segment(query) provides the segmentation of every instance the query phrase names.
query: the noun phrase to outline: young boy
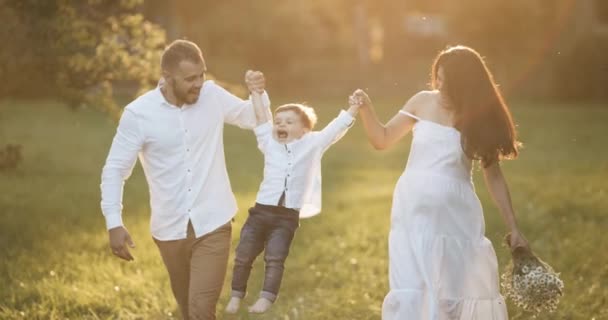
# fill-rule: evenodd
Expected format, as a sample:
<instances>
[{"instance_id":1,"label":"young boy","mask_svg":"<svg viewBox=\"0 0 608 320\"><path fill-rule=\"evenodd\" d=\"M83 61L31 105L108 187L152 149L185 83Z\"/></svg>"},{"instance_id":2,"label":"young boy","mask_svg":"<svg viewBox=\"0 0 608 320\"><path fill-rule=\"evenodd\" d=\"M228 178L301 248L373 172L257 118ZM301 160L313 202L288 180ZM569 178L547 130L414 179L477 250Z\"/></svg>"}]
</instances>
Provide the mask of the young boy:
<instances>
[{"instance_id":1,"label":"young boy","mask_svg":"<svg viewBox=\"0 0 608 320\"><path fill-rule=\"evenodd\" d=\"M274 123L269 108L264 108L259 93L252 92L252 100L259 126L254 129L258 143L258 147L264 155L264 177L258 192L255 206L249 209L249 215L242 229L234 263L231 299L226 308L226 312L234 314L238 311L241 299L246 295L247 283L254 260L264 250L265 274L263 289L258 300L248 310L253 313L262 313L268 310L277 297L284 270L284 263L288 255L290 246L301 217L308 217L318 214L321 208L321 160L323 153L343 136L353 123L358 109L358 105L351 105L347 112L343 111L321 131L312 131L317 119L314 109L300 104L288 104L278 107L275 112Z\"/></svg>"}]
</instances>

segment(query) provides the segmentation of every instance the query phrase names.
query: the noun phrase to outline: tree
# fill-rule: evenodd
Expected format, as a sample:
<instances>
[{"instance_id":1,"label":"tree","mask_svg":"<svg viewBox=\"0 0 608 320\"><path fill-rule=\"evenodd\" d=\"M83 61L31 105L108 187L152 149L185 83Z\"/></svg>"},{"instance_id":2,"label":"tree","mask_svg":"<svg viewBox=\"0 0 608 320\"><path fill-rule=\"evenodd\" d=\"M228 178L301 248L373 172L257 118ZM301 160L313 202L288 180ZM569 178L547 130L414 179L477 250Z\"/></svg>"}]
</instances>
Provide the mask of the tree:
<instances>
[{"instance_id":1,"label":"tree","mask_svg":"<svg viewBox=\"0 0 608 320\"><path fill-rule=\"evenodd\" d=\"M144 0L50 0L46 1L28 0L5 0L0 9L0 17L6 26L0 33L5 47L0 54L0 61L2 77L7 85L0 88L0 97L55 97L74 105L86 104L100 107L114 117L118 117L120 113L113 96L115 86L136 83L141 91L159 79L160 58L165 42L165 32L158 26L146 21L138 9Z\"/></svg>"}]
</instances>

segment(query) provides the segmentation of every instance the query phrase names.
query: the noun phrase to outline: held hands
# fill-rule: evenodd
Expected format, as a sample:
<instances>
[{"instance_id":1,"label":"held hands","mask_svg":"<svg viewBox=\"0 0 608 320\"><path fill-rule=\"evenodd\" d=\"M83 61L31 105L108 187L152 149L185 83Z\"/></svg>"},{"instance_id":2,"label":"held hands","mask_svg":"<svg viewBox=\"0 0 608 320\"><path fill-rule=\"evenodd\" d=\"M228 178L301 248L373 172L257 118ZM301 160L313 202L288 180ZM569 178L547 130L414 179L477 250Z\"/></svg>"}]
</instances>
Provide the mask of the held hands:
<instances>
[{"instance_id":1,"label":"held hands","mask_svg":"<svg viewBox=\"0 0 608 320\"><path fill-rule=\"evenodd\" d=\"M372 105L371 100L367 94L366 92L361 89L356 89L353 93L349 98L349 105L352 106L356 106L365 108L370 106Z\"/></svg>"},{"instance_id":2,"label":"held hands","mask_svg":"<svg viewBox=\"0 0 608 320\"><path fill-rule=\"evenodd\" d=\"M249 91L252 93L256 93L261 94L264 92L265 88L265 81L264 74L260 71L258 71L248 70L245 75L245 82L247 86Z\"/></svg>"},{"instance_id":3,"label":"held hands","mask_svg":"<svg viewBox=\"0 0 608 320\"><path fill-rule=\"evenodd\" d=\"M110 247L114 255L120 258L129 261L135 260L129 251L128 247L135 248L135 245L130 236L127 230L122 226L108 230L109 236Z\"/></svg>"}]
</instances>

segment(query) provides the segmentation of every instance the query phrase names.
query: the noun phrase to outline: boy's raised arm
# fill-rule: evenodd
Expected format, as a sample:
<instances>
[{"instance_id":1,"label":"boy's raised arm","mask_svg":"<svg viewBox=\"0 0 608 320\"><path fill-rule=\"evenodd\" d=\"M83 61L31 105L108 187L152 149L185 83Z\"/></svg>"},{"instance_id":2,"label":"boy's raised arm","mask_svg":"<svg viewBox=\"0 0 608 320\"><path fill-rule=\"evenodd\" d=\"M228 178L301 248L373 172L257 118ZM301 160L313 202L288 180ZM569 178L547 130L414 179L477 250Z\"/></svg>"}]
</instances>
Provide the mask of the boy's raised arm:
<instances>
[{"instance_id":1,"label":"boy's raised arm","mask_svg":"<svg viewBox=\"0 0 608 320\"><path fill-rule=\"evenodd\" d=\"M346 111L342 110L338 116L327 125L327 126L317 133L317 136L324 150L325 150L332 144L336 142L343 137L349 128L354 124L355 118L359 109L359 104L349 101L349 109Z\"/></svg>"},{"instance_id":2,"label":"boy's raised arm","mask_svg":"<svg viewBox=\"0 0 608 320\"><path fill-rule=\"evenodd\" d=\"M251 98L256 117L257 121L257 126L272 120L272 115L269 107L264 106L261 93L256 91L252 91L251 94Z\"/></svg>"}]
</instances>

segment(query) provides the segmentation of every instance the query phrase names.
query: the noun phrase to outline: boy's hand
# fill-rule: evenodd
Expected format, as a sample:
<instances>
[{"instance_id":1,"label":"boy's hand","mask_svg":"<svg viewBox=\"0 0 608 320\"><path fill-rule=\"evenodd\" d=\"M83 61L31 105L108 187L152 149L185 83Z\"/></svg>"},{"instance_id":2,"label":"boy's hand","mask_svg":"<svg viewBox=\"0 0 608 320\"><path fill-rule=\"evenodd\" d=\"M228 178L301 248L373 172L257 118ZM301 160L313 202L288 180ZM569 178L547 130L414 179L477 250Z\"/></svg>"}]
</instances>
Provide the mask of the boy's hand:
<instances>
[{"instance_id":1,"label":"boy's hand","mask_svg":"<svg viewBox=\"0 0 608 320\"><path fill-rule=\"evenodd\" d=\"M356 91L350 96L349 97L349 108L347 111L351 116L356 117L358 113L360 108L362 107L362 100L360 97L356 96Z\"/></svg>"},{"instance_id":2,"label":"boy's hand","mask_svg":"<svg viewBox=\"0 0 608 320\"><path fill-rule=\"evenodd\" d=\"M371 106L371 100L365 91L361 90L362 89L357 89L349 98L349 104L352 105L356 105L360 107L366 107Z\"/></svg>"},{"instance_id":3,"label":"boy's hand","mask_svg":"<svg viewBox=\"0 0 608 320\"><path fill-rule=\"evenodd\" d=\"M259 71L248 70L245 75L245 82L247 86L249 91L252 92L263 93L265 89L265 79L263 73Z\"/></svg>"},{"instance_id":4,"label":"boy's hand","mask_svg":"<svg viewBox=\"0 0 608 320\"><path fill-rule=\"evenodd\" d=\"M348 99L349 107L358 109L361 105L358 98L354 96L354 94L350 96L349 97L349 101Z\"/></svg>"}]
</instances>

